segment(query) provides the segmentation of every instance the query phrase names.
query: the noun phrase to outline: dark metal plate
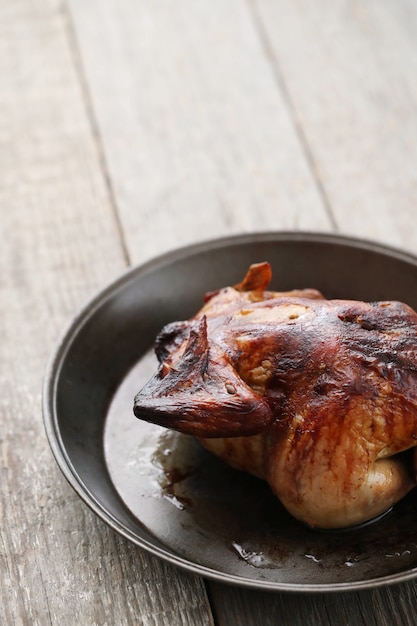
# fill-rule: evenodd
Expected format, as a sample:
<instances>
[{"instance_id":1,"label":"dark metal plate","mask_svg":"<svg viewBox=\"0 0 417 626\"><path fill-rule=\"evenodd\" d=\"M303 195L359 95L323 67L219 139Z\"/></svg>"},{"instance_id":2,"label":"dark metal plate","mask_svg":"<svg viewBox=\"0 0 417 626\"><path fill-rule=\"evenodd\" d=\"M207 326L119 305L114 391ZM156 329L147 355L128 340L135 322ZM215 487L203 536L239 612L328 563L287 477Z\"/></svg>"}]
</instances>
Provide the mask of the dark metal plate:
<instances>
[{"instance_id":1,"label":"dark metal plate","mask_svg":"<svg viewBox=\"0 0 417 626\"><path fill-rule=\"evenodd\" d=\"M282 232L240 236L212 241L175 251L129 271L90 301L72 322L55 349L47 368L44 390L44 416L47 435L56 460L70 484L93 511L119 533L150 552L188 570L224 582L265 589L314 592L353 590L400 582L417 576L417 499L415 491L379 521L360 529L334 533L309 530L291 518L262 481L234 470L204 450L194 439L138 421L132 414L133 397L154 370L155 361L150 349L157 331L168 321L187 319L200 308L204 292L240 281L250 263L267 260L273 267L273 290L313 287L322 291L326 296L367 300L400 299L417 309L417 257L376 244L332 235Z\"/></svg>"}]
</instances>

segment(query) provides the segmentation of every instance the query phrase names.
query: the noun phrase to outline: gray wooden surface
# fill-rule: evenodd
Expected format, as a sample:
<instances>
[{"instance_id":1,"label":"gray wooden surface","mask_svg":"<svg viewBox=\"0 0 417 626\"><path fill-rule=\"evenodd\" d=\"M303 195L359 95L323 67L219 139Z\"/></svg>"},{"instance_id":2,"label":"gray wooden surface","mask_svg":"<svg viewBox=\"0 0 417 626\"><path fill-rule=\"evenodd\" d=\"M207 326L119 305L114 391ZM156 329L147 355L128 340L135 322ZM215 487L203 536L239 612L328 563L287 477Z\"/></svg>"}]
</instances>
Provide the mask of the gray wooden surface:
<instances>
[{"instance_id":1,"label":"gray wooden surface","mask_svg":"<svg viewBox=\"0 0 417 626\"><path fill-rule=\"evenodd\" d=\"M114 534L81 503L63 479L51 455L43 429L41 409L42 378L48 356L67 321L90 296L129 266L184 244L225 234L273 229L335 230L393 244L417 253L416 205L417 177L417 5L411 0L384 1L222 0L88 0L4 0L0 5L0 317L3 331L0 346L0 516L0 624L13 625L174 625L365 624L415 624L417 583L357 594L301 596L250 591L205 581L158 560Z\"/></svg>"}]
</instances>

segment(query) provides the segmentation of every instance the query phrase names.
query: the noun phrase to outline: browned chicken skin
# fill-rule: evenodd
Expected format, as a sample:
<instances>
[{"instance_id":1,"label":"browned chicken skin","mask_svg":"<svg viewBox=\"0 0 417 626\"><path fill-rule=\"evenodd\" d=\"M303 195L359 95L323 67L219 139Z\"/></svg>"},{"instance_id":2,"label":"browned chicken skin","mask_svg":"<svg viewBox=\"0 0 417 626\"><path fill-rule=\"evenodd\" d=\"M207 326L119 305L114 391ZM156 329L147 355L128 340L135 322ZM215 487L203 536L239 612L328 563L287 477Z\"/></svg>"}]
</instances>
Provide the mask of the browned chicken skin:
<instances>
[{"instance_id":1,"label":"browned chicken skin","mask_svg":"<svg viewBox=\"0 0 417 626\"><path fill-rule=\"evenodd\" d=\"M399 454L417 445L417 315L409 306L398 302L363 302L326 299L314 289L280 293L266 290L271 277L270 264L263 263L251 266L243 283L207 295L205 305L191 321L172 323L163 329L156 341L156 352L161 364L159 370L135 399L134 412L137 417L198 437L206 447L232 465L266 480L289 512L307 525L325 528L346 527L366 521L384 512L416 485L412 460L406 460Z\"/></svg>"}]
</instances>

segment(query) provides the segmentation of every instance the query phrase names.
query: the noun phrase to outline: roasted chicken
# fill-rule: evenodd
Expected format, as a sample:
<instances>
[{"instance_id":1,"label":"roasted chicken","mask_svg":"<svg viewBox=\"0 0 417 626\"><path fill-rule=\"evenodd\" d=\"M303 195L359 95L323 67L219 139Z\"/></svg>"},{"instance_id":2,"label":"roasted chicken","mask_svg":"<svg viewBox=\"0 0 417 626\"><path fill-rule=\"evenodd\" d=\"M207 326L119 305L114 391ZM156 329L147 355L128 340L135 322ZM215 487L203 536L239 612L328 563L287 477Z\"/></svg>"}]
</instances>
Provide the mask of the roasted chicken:
<instances>
[{"instance_id":1,"label":"roasted chicken","mask_svg":"<svg viewBox=\"0 0 417 626\"><path fill-rule=\"evenodd\" d=\"M415 486L415 455L410 450L417 445L417 315L407 304L391 301L366 303L346 300L327 300L316 290L276 292L266 290L272 275L268 262L251 266L242 283L206 295L204 306L191 320L168 324L156 339L155 348L160 364L158 371L135 398L134 413L139 418L198 437L204 446L233 466L266 480L275 494L294 517L312 527L337 528L359 524L382 514Z\"/></svg>"}]
</instances>

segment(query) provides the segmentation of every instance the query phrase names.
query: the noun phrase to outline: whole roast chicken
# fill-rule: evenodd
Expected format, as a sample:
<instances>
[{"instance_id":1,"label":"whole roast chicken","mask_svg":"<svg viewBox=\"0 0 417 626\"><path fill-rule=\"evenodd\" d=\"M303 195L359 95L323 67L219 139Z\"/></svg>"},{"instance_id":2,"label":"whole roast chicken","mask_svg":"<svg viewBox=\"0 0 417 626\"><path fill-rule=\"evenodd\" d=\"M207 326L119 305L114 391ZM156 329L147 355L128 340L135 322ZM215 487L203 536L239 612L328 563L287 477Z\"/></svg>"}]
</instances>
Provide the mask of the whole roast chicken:
<instances>
[{"instance_id":1,"label":"whole roast chicken","mask_svg":"<svg viewBox=\"0 0 417 626\"><path fill-rule=\"evenodd\" d=\"M416 456L411 449L417 445L417 314L406 304L390 301L368 303L345 300L327 300L316 290L267 291L272 269L267 262L252 265L242 283L206 295L204 307L190 320L172 323L163 328L156 340L155 349L160 365L158 371L135 398L134 413L138 418L196 436L207 448L233 466L266 480L275 494L294 517L312 527L338 528L356 525L379 516L411 490L416 484Z\"/></svg>"}]
</instances>

